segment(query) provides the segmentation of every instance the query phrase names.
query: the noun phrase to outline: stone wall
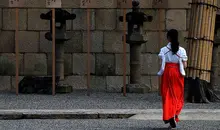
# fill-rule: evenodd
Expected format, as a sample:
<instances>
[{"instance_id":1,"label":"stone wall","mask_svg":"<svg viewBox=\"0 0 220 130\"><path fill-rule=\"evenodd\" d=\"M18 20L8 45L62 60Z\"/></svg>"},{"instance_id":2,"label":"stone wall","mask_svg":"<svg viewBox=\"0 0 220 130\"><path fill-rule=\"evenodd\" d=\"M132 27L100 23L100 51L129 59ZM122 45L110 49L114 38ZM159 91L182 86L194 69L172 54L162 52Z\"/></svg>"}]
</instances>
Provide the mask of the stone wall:
<instances>
[{"instance_id":1,"label":"stone wall","mask_svg":"<svg viewBox=\"0 0 220 130\"><path fill-rule=\"evenodd\" d=\"M122 33L123 25L118 21L118 17L123 14L121 9L112 9L117 7L116 0L101 0L100 5L104 8L113 8L111 9L92 9L91 14L91 52L91 86L93 89L111 92L120 92L121 88L123 85L123 54ZM33 75L42 76L51 75L52 67L52 43L48 41L44 38L44 34L49 30L49 22L45 20L40 20L40 14L49 11L49 9L45 9L45 4L44 0L30 0L24 5L28 8L23 8L19 10L19 38L20 60L20 78L26 75ZM72 21L67 21L67 30L71 32L73 38L65 44L65 82L77 89L86 89L86 58L87 46L86 42L87 38L86 25L86 9L79 9L80 0L62 0L63 7L68 11L76 14L76 19ZM14 89L15 85L15 32L15 9L6 8L8 0L1 0L0 6L2 7L0 10L0 26L1 30L0 35L0 50L1 60L0 64L1 76L0 80L1 82L0 90L9 90ZM145 23L144 27L145 31L145 36L148 40L148 43L142 45L142 68L143 82L150 85L155 92L158 87L158 78L156 74L159 68L157 55L158 51L159 39L158 26L159 22L158 17L158 9L153 9L149 1L145 0L142 0L142 10L146 13L153 16L153 22L149 23ZM165 35L167 30L174 28L179 30L181 46L186 47L186 43L183 38L187 36L189 21L190 7L188 4L189 0L169 0L167 9L163 9L163 46L167 43ZM128 54L127 52L127 82L129 82L129 45L127 45Z\"/></svg>"}]
</instances>

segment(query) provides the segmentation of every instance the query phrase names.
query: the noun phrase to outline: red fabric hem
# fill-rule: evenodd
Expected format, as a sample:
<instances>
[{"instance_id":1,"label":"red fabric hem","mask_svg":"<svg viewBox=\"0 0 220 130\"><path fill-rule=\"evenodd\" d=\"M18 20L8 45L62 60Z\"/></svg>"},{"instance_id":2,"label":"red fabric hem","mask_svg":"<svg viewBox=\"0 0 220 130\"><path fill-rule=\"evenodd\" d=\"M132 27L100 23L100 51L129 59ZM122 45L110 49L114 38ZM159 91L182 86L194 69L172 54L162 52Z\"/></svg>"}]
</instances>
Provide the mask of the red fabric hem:
<instances>
[{"instance_id":1,"label":"red fabric hem","mask_svg":"<svg viewBox=\"0 0 220 130\"><path fill-rule=\"evenodd\" d=\"M179 70L179 64L175 63L166 63L165 68L165 70L162 76L161 89L162 98L163 106L163 120L168 120L174 117L176 116L174 115L179 115L182 109L184 102L184 78L181 74ZM176 121L179 122L179 117L175 118Z\"/></svg>"}]
</instances>

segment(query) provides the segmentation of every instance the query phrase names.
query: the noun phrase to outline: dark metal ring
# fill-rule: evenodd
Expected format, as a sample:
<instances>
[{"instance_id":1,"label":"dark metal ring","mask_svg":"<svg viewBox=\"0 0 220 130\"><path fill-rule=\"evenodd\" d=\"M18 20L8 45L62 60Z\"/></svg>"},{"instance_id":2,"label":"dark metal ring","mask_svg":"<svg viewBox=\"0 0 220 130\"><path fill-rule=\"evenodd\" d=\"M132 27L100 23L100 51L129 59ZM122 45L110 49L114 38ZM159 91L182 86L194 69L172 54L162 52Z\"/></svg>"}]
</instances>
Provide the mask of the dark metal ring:
<instances>
[{"instance_id":1,"label":"dark metal ring","mask_svg":"<svg viewBox=\"0 0 220 130\"><path fill-rule=\"evenodd\" d=\"M213 7L217 9L219 9L218 6L210 4L203 2L199 2L191 3L191 2L188 4L193 5L193 4L200 5L206 5L207 7L210 6L208 7Z\"/></svg>"},{"instance_id":2,"label":"dark metal ring","mask_svg":"<svg viewBox=\"0 0 220 130\"><path fill-rule=\"evenodd\" d=\"M212 70L200 69L193 67L187 67L187 68L196 70L203 71L212 72Z\"/></svg>"},{"instance_id":3,"label":"dark metal ring","mask_svg":"<svg viewBox=\"0 0 220 130\"><path fill-rule=\"evenodd\" d=\"M214 43L214 41L209 39L207 39L203 37L204 38L191 37L185 37L186 40L199 40L208 41Z\"/></svg>"}]
</instances>

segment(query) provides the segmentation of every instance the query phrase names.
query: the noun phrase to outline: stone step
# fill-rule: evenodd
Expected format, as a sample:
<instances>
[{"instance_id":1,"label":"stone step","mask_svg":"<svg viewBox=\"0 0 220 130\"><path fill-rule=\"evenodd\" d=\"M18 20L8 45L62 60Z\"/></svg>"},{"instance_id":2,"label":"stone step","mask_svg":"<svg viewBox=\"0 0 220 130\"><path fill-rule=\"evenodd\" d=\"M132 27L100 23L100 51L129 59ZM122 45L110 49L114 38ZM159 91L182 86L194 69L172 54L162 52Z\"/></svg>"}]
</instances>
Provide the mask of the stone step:
<instances>
[{"instance_id":1,"label":"stone step","mask_svg":"<svg viewBox=\"0 0 220 130\"><path fill-rule=\"evenodd\" d=\"M137 120L161 120L162 118L162 110L160 109L81 109L63 110L65 109L59 110L51 110L45 109L41 110L31 109L15 109L13 110L0 110L0 120L22 119L121 119L125 118ZM181 120L220 120L220 109L184 109L181 114L180 116Z\"/></svg>"}]
</instances>

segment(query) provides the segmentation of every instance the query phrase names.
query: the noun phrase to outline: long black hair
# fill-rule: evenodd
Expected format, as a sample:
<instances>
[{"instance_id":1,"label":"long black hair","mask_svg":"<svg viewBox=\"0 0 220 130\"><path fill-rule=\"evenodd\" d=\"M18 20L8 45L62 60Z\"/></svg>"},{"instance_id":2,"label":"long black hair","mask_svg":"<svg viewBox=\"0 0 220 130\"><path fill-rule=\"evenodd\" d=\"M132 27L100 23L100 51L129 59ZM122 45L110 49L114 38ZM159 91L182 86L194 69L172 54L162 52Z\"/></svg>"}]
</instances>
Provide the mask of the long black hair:
<instances>
[{"instance_id":1,"label":"long black hair","mask_svg":"<svg viewBox=\"0 0 220 130\"><path fill-rule=\"evenodd\" d=\"M178 52L179 48L178 33L178 31L174 29L172 29L168 31L167 35L167 39L169 39L171 43L171 51L174 53L172 54L176 54Z\"/></svg>"}]
</instances>

